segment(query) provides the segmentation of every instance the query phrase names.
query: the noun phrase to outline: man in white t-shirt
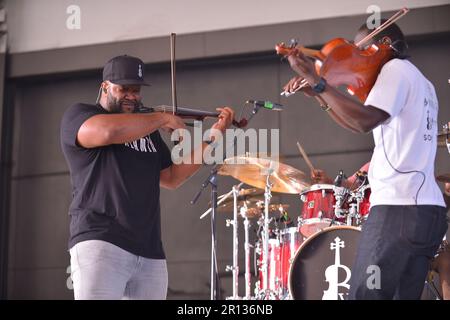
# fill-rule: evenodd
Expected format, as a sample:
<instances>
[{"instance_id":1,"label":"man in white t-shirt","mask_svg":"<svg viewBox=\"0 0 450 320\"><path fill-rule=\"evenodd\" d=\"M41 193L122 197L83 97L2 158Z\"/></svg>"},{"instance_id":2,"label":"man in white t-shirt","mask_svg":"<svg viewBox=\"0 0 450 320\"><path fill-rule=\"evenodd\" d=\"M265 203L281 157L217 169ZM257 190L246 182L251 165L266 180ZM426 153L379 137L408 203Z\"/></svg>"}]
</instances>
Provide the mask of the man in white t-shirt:
<instances>
[{"instance_id":1,"label":"man in white t-shirt","mask_svg":"<svg viewBox=\"0 0 450 320\"><path fill-rule=\"evenodd\" d=\"M330 106L325 110L338 124L354 132L367 133L373 131L375 146L369 169L369 179L371 187L371 209L368 220L364 224L355 262L353 266L348 299L419 299L429 267L430 260L434 255L447 229L445 203L434 177L434 165L436 150L438 104L434 87L414 65L406 59L407 46L402 32L397 25L393 24L372 39L372 44L382 43L390 45L395 57L384 64L373 87L364 103L356 100L327 84L326 79L315 73L314 64L301 53L296 52L288 57L291 67L299 76L291 80L285 87L286 92L296 91L301 80L305 79L312 86L303 91L308 95L318 95ZM371 32L364 24L356 35L355 43ZM380 285L373 281L375 275L381 279Z\"/></svg>"}]
</instances>

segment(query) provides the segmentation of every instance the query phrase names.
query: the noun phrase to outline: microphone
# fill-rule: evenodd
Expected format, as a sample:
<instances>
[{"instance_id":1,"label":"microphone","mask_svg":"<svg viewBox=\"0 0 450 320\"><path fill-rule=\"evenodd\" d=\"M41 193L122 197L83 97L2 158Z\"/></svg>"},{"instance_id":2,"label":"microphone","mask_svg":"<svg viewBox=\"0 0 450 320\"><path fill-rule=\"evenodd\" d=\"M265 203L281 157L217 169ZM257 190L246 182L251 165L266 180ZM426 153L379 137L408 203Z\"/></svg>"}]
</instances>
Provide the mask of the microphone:
<instances>
[{"instance_id":1,"label":"microphone","mask_svg":"<svg viewBox=\"0 0 450 320\"><path fill-rule=\"evenodd\" d=\"M284 108L284 106L280 104L269 101L253 100L247 100L246 103L251 104L267 109L275 111L282 111Z\"/></svg>"}]
</instances>

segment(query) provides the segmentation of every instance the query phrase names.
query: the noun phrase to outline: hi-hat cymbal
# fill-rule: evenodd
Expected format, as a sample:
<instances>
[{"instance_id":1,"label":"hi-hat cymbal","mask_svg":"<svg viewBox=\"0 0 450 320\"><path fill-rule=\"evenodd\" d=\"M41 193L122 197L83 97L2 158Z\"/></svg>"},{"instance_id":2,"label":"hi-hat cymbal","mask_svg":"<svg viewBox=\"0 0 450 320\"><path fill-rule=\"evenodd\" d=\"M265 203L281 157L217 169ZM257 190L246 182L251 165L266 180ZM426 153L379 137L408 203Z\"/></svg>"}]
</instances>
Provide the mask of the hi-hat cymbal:
<instances>
[{"instance_id":1,"label":"hi-hat cymbal","mask_svg":"<svg viewBox=\"0 0 450 320\"><path fill-rule=\"evenodd\" d=\"M304 173L290 166L268 158L258 157L238 156L225 159L224 163L220 168L218 173L221 175L229 175L247 184L261 189L265 189L267 176L270 171L270 182L272 185L271 191L277 192L295 194L299 194L310 185L306 176Z\"/></svg>"},{"instance_id":2,"label":"hi-hat cymbal","mask_svg":"<svg viewBox=\"0 0 450 320\"><path fill-rule=\"evenodd\" d=\"M450 173L446 173L448 174L443 174L436 177L436 180L442 182L446 183L450 182Z\"/></svg>"},{"instance_id":3,"label":"hi-hat cymbal","mask_svg":"<svg viewBox=\"0 0 450 320\"><path fill-rule=\"evenodd\" d=\"M257 207L252 207L247 209L246 214L248 218L260 217L261 216L265 214L264 210L264 206L255 206ZM269 207L269 214L280 214L286 211L286 209L290 206L287 204L270 204Z\"/></svg>"},{"instance_id":4,"label":"hi-hat cymbal","mask_svg":"<svg viewBox=\"0 0 450 320\"><path fill-rule=\"evenodd\" d=\"M246 189L239 189L237 197L237 203L238 207L245 205L253 204L257 202L262 200L262 195L264 194L264 190L255 188L248 188ZM218 204L219 211L232 211L234 204L234 198L232 194L228 196L228 198L224 200ZM228 194L224 194L220 196L219 195L219 199L226 195ZM208 206L211 206L211 202L209 202Z\"/></svg>"},{"instance_id":5,"label":"hi-hat cymbal","mask_svg":"<svg viewBox=\"0 0 450 320\"><path fill-rule=\"evenodd\" d=\"M250 207L255 207L258 202L264 202L262 195L264 193L262 190L254 188L249 189L241 190L237 198L237 204L238 208L245 206ZM230 195L227 199L217 206L218 212L233 212L234 206L234 197ZM211 203L208 204L211 206ZM242 191L242 195L241 192Z\"/></svg>"},{"instance_id":6,"label":"hi-hat cymbal","mask_svg":"<svg viewBox=\"0 0 450 320\"><path fill-rule=\"evenodd\" d=\"M250 188L246 189L241 189L238 191L237 200L239 201L244 200L251 197L256 197L260 196L264 194L264 190L256 188ZM233 202L234 197L231 194L231 196L227 198L224 202L225 203L229 202Z\"/></svg>"},{"instance_id":7,"label":"hi-hat cymbal","mask_svg":"<svg viewBox=\"0 0 450 320\"><path fill-rule=\"evenodd\" d=\"M245 206L249 208L256 207L258 202L263 202L263 199L260 197L249 197L249 198L238 200L237 204L238 208ZM232 197L230 202L229 199L228 199L218 206L218 211L221 212L233 212L234 208L234 201Z\"/></svg>"},{"instance_id":8,"label":"hi-hat cymbal","mask_svg":"<svg viewBox=\"0 0 450 320\"><path fill-rule=\"evenodd\" d=\"M262 215L264 215L264 200L256 200L258 201L253 200L249 200L243 201L238 203L239 213L241 207L246 207L244 214L249 218L258 218ZM288 204L269 204L269 214L280 214L286 211L289 206ZM218 212L233 213L233 202L229 203L218 206Z\"/></svg>"}]
</instances>

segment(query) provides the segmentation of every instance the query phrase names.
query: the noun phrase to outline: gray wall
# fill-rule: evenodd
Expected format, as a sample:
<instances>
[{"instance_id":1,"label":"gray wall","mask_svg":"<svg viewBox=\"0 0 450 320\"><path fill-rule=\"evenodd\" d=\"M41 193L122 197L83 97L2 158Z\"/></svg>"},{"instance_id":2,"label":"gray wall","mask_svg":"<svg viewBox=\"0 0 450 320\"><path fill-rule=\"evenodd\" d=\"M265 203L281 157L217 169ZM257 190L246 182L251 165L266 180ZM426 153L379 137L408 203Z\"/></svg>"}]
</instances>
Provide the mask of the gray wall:
<instances>
[{"instance_id":1,"label":"gray wall","mask_svg":"<svg viewBox=\"0 0 450 320\"><path fill-rule=\"evenodd\" d=\"M59 146L59 123L64 110L75 102L94 102L100 80L100 69L85 73L74 72L57 75L8 79L16 84L12 191L10 217L10 243L8 297L12 299L71 299L73 294L66 285L69 257L66 246L68 234L68 208L70 201L70 184L68 171ZM177 64L178 100L180 105L210 109L222 105L232 105L237 111L247 99L264 99L278 101L281 87L293 75L287 64L271 54L254 54L213 60L201 59ZM349 175L370 159L373 144L371 135L356 135L338 127L312 100L299 95L279 100L288 107L280 113L261 110L250 126L256 128L280 128L281 152L286 163L306 172L307 168L303 160L299 158L295 142L300 139L316 167L326 169L332 177L341 168ZM197 205L191 206L189 202L209 171L205 167L177 191L163 191L161 195L163 236L169 269L169 299L188 298L209 299L210 236L209 219L199 220L200 216L207 207L209 193L205 192ZM450 120L450 89L447 82L450 68L450 42L447 34L440 37L436 36L416 39L410 43L412 60L435 85L441 107L438 121L440 125ZM153 86L143 90L146 105L168 104L170 100L170 72L167 64L150 64L147 74ZM232 262L231 248L232 244L231 229L225 227L225 218L231 218L230 214L220 213L217 220L219 269L222 275L222 284L225 295L231 295L231 273L224 274L225 265ZM274 195L274 200L289 204L289 214L295 219L301 210L301 201L297 195ZM450 172L449 156L447 150L439 149L436 161L437 174ZM236 181L228 177L220 177L219 193L225 193ZM96 54L94 49L91 56L84 55L83 59L98 59L104 52ZM129 49L124 43L117 52L123 52ZM243 253L241 237L240 261L242 266ZM241 277L240 288L243 295L243 282Z\"/></svg>"},{"instance_id":2,"label":"gray wall","mask_svg":"<svg viewBox=\"0 0 450 320\"><path fill-rule=\"evenodd\" d=\"M411 9L449 4L449 0L379 0L375 3L371 0L323 0L320 7L310 1L285 0L282 6L273 1L249 0L244 1L236 0L221 1L199 0L174 0L170 1L158 0L134 0L130 1L114 0L41 0L37 1L23 0L5 0L10 32L10 53L28 52L113 42L166 36L172 32L187 34L217 30L226 30L249 27L343 16L365 14L369 6L376 5L384 12L399 9L406 5ZM80 29L71 29L66 27L66 22L72 14L67 13L67 7L77 5L80 11ZM132 12L132 19L124 19L123 12ZM51 7L51 15L47 14Z\"/></svg>"}]
</instances>

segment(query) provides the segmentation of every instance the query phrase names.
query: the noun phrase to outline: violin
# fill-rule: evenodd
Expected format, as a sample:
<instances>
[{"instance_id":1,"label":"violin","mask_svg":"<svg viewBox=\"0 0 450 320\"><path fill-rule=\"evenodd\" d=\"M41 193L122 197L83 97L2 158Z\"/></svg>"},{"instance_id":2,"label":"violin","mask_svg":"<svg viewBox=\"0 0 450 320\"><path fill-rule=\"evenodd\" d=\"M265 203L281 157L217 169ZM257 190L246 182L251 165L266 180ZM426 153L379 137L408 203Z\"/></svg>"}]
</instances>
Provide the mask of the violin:
<instances>
[{"instance_id":1,"label":"violin","mask_svg":"<svg viewBox=\"0 0 450 320\"><path fill-rule=\"evenodd\" d=\"M316 50L299 46L293 41L288 47L283 43L277 44L275 48L277 53L284 56L293 55L300 51L306 56L315 60L315 68L318 75L325 78L328 84L334 86L347 85L347 91L352 95L356 96L360 101L364 102L373 86L383 65L394 57L394 50L390 44L381 43L373 44L365 49L361 49L369 40L406 14L410 10L403 8L384 23L375 29L368 35L355 44L343 38L336 38L329 41L323 46L321 50ZM297 91L309 84L303 79Z\"/></svg>"},{"instance_id":2,"label":"violin","mask_svg":"<svg viewBox=\"0 0 450 320\"><path fill-rule=\"evenodd\" d=\"M182 107L177 107L176 110L175 115L181 118L186 119L191 119L199 121L203 121L207 118L218 118L220 114L219 112L207 111L195 109L186 108ZM150 113L154 112L173 113L173 108L166 106L146 107L141 104L137 106L136 112L141 113ZM238 128L242 128L246 126L248 121L244 118L239 121L233 119L232 125Z\"/></svg>"}]
</instances>

